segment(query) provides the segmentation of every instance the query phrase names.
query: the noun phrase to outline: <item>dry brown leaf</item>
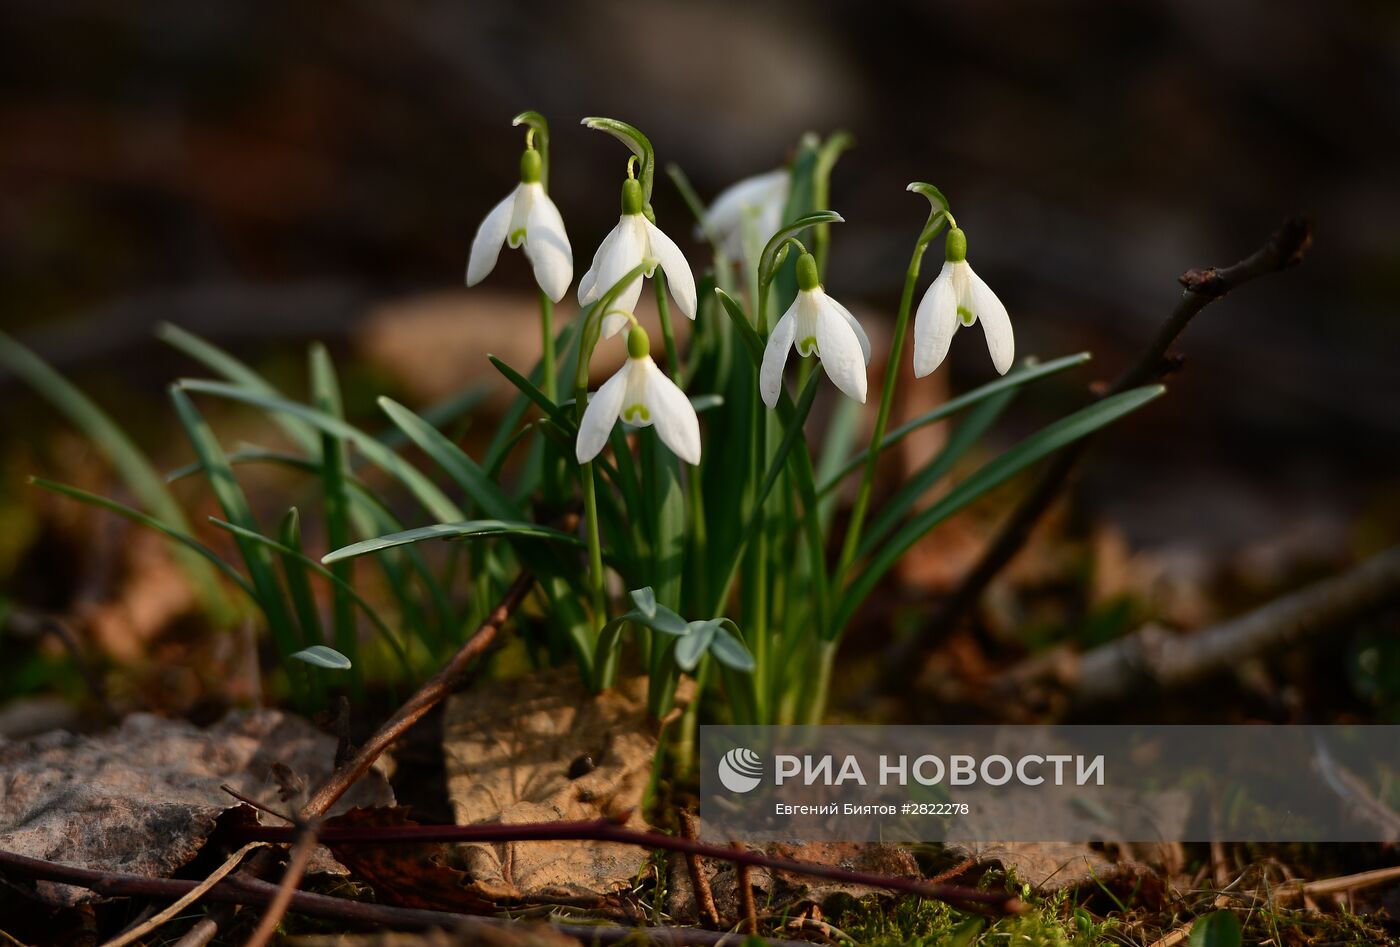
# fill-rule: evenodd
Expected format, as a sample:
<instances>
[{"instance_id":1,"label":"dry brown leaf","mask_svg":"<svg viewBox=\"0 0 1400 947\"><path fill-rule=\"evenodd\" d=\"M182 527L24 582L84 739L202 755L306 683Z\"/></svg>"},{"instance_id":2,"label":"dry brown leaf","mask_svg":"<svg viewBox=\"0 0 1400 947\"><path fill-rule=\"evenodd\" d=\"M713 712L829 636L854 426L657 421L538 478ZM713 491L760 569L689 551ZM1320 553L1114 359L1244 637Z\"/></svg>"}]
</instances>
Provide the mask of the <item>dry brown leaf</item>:
<instances>
[{"instance_id":1,"label":"dry brown leaf","mask_svg":"<svg viewBox=\"0 0 1400 947\"><path fill-rule=\"evenodd\" d=\"M268 775L277 761L317 783L331 772L336 741L299 717L272 710L232 713L210 728L134 713L115 729L89 737L58 730L23 742L0 743L0 848L13 853L87 868L165 877L192 860L213 830L218 816L240 804L220 788L223 783L275 809L280 807L277 782ZM380 772L373 771L354 786L338 807L393 804L392 790ZM39 881L38 895L56 904L73 905L96 898L90 891Z\"/></svg>"},{"instance_id":2,"label":"dry brown leaf","mask_svg":"<svg viewBox=\"0 0 1400 947\"><path fill-rule=\"evenodd\" d=\"M501 902L513 899L514 892L482 892L472 889L470 876L448 864L451 858L449 846L442 843L340 843L328 846L336 860L347 867L353 876L373 887L380 900L403 907L478 912L490 911ZM326 821L327 826L356 828L416 825L406 806L380 808L357 808Z\"/></svg>"},{"instance_id":3,"label":"dry brown leaf","mask_svg":"<svg viewBox=\"0 0 1400 947\"><path fill-rule=\"evenodd\" d=\"M450 699L444 718L444 747L449 793L458 823L513 823L627 817L632 827L645 827L637 814L657 747L656 726L645 714L646 679L627 680L602 695L588 695L573 668L562 668L492 685ZM466 868L477 882L512 885L528 897L553 890L605 895L627 886L648 855L641 847L574 841L467 845L464 850ZM684 705L691 690L687 679L678 692L678 703Z\"/></svg>"}]
</instances>

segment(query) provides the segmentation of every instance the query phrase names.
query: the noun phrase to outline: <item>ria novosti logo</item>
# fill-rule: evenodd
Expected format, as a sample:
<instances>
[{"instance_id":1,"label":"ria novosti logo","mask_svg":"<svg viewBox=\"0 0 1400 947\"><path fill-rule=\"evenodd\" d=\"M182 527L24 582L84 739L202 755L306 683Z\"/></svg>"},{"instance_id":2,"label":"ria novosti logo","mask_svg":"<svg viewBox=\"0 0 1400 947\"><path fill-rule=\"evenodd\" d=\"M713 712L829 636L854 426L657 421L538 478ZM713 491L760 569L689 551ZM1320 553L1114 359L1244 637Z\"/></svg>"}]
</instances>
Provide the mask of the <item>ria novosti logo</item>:
<instances>
[{"instance_id":1,"label":"ria novosti logo","mask_svg":"<svg viewBox=\"0 0 1400 947\"><path fill-rule=\"evenodd\" d=\"M734 793L746 793L759 786L763 775L763 760L757 753L747 748L736 747L725 754L720 760L717 767L719 779L725 788Z\"/></svg>"}]
</instances>

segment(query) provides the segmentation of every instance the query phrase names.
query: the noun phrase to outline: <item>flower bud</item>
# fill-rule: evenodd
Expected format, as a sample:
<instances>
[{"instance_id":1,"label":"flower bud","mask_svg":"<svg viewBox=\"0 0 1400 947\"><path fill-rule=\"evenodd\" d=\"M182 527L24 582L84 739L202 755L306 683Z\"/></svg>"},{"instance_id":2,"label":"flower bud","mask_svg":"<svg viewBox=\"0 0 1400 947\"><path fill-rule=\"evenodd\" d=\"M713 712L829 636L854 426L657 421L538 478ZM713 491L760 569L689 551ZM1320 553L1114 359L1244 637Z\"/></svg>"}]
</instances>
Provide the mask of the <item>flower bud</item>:
<instances>
[{"instance_id":1,"label":"flower bud","mask_svg":"<svg viewBox=\"0 0 1400 947\"><path fill-rule=\"evenodd\" d=\"M640 182L632 178L628 178L623 184L622 190L621 207L623 215L636 215L643 213L643 196Z\"/></svg>"},{"instance_id":2,"label":"flower bud","mask_svg":"<svg viewBox=\"0 0 1400 947\"><path fill-rule=\"evenodd\" d=\"M955 227L948 231L945 244L945 259L949 262L958 263L966 261L967 253L967 241L964 231Z\"/></svg>"},{"instance_id":3,"label":"flower bud","mask_svg":"<svg viewBox=\"0 0 1400 947\"><path fill-rule=\"evenodd\" d=\"M542 177L542 160L539 152L532 148L524 151L520 159L519 174L521 183L532 184L540 182Z\"/></svg>"},{"instance_id":4,"label":"flower bud","mask_svg":"<svg viewBox=\"0 0 1400 947\"><path fill-rule=\"evenodd\" d=\"M649 337L643 328L635 325L628 334L627 343L629 357L633 359L641 359L649 356Z\"/></svg>"},{"instance_id":5,"label":"flower bud","mask_svg":"<svg viewBox=\"0 0 1400 947\"><path fill-rule=\"evenodd\" d=\"M796 264L796 278L799 291L812 291L818 288L820 284L816 262L812 254L804 252L799 257Z\"/></svg>"}]
</instances>

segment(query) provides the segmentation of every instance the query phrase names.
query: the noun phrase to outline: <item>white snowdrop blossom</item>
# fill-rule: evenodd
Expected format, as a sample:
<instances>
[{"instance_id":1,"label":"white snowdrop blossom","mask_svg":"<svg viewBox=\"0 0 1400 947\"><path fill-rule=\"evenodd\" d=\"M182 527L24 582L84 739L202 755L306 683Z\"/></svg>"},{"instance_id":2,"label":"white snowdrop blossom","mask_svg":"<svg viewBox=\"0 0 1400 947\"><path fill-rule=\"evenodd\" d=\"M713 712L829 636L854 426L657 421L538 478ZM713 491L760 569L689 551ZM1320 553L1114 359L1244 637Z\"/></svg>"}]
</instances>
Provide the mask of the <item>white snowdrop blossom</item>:
<instances>
[{"instance_id":1,"label":"white snowdrop blossom","mask_svg":"<svg viewBox=\"0 0 1400 947\"><path fill-rule=\"evenodd\" d=\"M665 274L671 294L681 311L692 321L696 316L697 293L693 275L684 255L675 243L644 216L641 185L630 177L622 187L622 213L617 224L598 247L591 266L578 283L578 300L583 306L598 299L623 277L640 264L646 263L645 277L651 277L658 263ZM621 292L613 304L616 310L634 311L642 290L642 279L637 279ZM629 323L628 317L618 312L611 312L603 319L601 330L603 338L611 338Z\"/></svg>"},{"instance_id":2,"label":"white snowdrop blossom","mask_svg":"<svg viewBox=\"0 0 1400 947\"><path fill-rule=\"evenodd\" d=\"M745 229L751 225L761 247L782 225L791 186L791 175L788 169L782 168L741 180L720 192L706 212L706 220L725 253L731 260L742 261L745 256Z\"/></svg>"},{"instance_id":3,"label":"white snowdrop blossom","mask_svg":"<svg viewBox=\"0 0 1400 947\"><path fill-rule=\"evenodd\" d=\"M604 447L615 423L620 420L636 427L654 426L662 442L681 460L692 465L698 465L701 457L701 441L697 415L690 401L677 385L662 372L649 355L649 340L644 330L634 325L628 336L628 358L624 365L590 397L580 423L576 444L576 457L581 464L592 460Z\"/></svg>"},{"instance_id":4,"label":"white snowdrop blossom","mask_svg":"<svg viewBox=\"0 0 1400 947\"><path fill-rule=\"evenodd\" d=\"M847 309L826 293L819 282L816 264L811 254L804 252L798 259L796 270L799 289L796 299L774 327L765 349L759 375L760 392L765 404L771 408L776 407L782 388L783 373L789 353L794 345L801 356L815 354L821 359L824 370L841 392L863 404L867 395L866 369L871 357L870 344L866 333Z\"/></svg>"},{"instance_id":5,"label":"white snowdrop blossom","mask_svg":"<svg viewBox=\"0 0 1400 947\"><path fill-rule=\"evenodd\" d=\"M523 153L520 165L520 184L490 211L479 227L472 244L466 275L466 284L469 288L479 283L494 270L503 242L512 248L522 248L531 264L537 284L552 301L557 302L564 296L573 277L573 255L560 213L541 184L541 158L537 151L531 148Z\"/></svg>"},{"instance_id":6,"label":"white snowdrop blossom","mask_svg":"<svg viewBox=\"0 0 1400 947\"><path fill-rule=\"evenodd\" d=\"M980 320L994 367L1003 376L1012 366L1014 355L1013 331L1006 308L966 261L966 237L962 230L952 227L947 236L945 262L939 274L923 296L915 315L913 368L916 377L925 377L937 369L947 355L953 336L960 324L968 326Z\"/></svg>"}]
</instances>

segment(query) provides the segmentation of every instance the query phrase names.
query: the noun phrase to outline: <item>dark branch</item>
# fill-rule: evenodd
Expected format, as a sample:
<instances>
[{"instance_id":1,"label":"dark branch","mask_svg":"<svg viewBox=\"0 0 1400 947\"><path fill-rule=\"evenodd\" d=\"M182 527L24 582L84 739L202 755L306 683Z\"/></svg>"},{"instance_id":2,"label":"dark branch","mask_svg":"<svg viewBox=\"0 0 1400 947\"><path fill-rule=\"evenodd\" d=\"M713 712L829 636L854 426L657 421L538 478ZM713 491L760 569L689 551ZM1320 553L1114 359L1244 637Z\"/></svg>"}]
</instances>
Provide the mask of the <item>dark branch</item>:
<instances>
[{"instance_id":1,"label":"dark branch","mask_svg":"<svg viewBox=\"0 0 1400 947\"><path fill-rule=\"evenodd\" d=\"M297 891L290 896L291 908L298 914L332 919L342 923L399 930L455 929L466 933L471 942L495 942L502 930L540 927L537 923L430 910L397 907ZM105 896L176 899L197 886L197 882L100 871L59 864L0 851L0 869L9 876L52 881L87 888ZM678 946L736 944L734 934L687 928L637 928L583 924L557 923L550 925L556 931L590 944L614 944L634 941L640 936L653 944ZM234 875L211 887L202 900L236 904L263 906L271 904L278 894L278 886L262 880ZM767 939L760 942L773 947L811 947L802 941Z\"/></svg>"},{"instance_id":2,"label":"dark branch","mask_svg":"<svg viewBox=\"0 0 1400 947\"><path fill-rule=\"evenodd\" d=\"M1138 360L1108 388L1096 393L1100 399L1157 381L1178 368L1181 360L1170 349L1197 314L1217 299L1255 279L1299 264L1312 243L1312 224L1304 218L1291 218L1275 231L1261 248L1236 264L1224 268L1191 269L1178 278L1185 291ZM979 599L987 587L1023 547L1033 529L1065 487L1093 440L1092 436L1075 441L1053 457L1032 489L1015 509L974 568L967 575L923 633L888 651L883 677L887 683L905 683L917 663L909 659L930 641L943 636Z\"/></svg>"},{"instance_id":3,"label":"dark branch","mask_svg":"<svg viewBox=\"0 0 1400 947\"><path fill-rule=\"evenodd\" d=\"M1253 657L1301 645L1309 639L1400 602L1400 547L1391 548L1342 575L1323 580L1229 621L1189 634L1171 634L1153 625L1079 655L1047 655L1032 659L1008 671L998 686L1017 691L1047 685L1066 689L1071 705L1079 707L1125 700L1149 692L1191 686L1228 670Z\"/></svg>"},{"instance_id":4,"label":"dark branch","mask_svg":"<svg viewBox=\"0 0 1400 947\"><path fill-rule=\"evenodd\" d=\"M952 903L989 905L1013 914L1021 909L1016 896L1007 892L927 883L919 880L847 870L835 866L770 857L758 852L674 836L628 829L616 822L604 819L516 824L443 825L439 826L323 827L318 837L328 844L440 842L604 841L678 852L794 874L886 889ZM295 836L295 828L248 824L230 830L239 841L288 842Z\"/></svg>"}]
</instances>

